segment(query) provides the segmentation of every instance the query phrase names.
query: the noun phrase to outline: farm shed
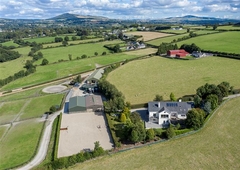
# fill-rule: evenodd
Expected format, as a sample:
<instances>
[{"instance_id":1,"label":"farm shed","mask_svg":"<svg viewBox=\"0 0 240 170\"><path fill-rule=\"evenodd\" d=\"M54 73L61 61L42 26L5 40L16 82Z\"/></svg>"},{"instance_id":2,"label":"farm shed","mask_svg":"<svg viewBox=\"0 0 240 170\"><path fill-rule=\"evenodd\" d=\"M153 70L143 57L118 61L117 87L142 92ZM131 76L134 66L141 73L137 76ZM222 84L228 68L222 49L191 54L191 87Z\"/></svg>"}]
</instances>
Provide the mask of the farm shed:
<instances>
[{"instance_id":1,"label":"farm shed","mask_svg":"<svg viewBox=\"0 0 240 170\"><path fill-rule=\"evenodd\" d=\"M85 97L83 96L76 96L69 99L69 113L72 112L86 111L86 106Z\"/></svg>"},{"instance_id":2,"label":"farm shed","mask_svg":"<svg viewBox=\"0 0 240 170\"><path fill-rule=\"evenodd\" d=\"M104 69L98 69L96 70L88 77L86 81L88 82L86 83L97 83L101 78L104 72Z\"/></svg>"},{"instance_id":3,"label":"farm shed","mask_svg":"<svg viewBox=\"0 0 240 170\"><path fill-rule=\"evenodd\" d=\"M69 103L69 113L77 112L94 111L98 111L103 110L103 104L102 99L100 95L89 95L85 96L77 96L70 98Z\"/></svg>"},{"instance_id":4,"label":"farm shed","mask_svg":"<svg viewBox=\"0 0 240 170\"><path fill-rule=\"evenodd\" d=\"M182 49L178 50L171 50L167 51L167 56L172 57L184 57L189 54L189 53L184 50L185 49Z\"/></svg>"}]
</instances>

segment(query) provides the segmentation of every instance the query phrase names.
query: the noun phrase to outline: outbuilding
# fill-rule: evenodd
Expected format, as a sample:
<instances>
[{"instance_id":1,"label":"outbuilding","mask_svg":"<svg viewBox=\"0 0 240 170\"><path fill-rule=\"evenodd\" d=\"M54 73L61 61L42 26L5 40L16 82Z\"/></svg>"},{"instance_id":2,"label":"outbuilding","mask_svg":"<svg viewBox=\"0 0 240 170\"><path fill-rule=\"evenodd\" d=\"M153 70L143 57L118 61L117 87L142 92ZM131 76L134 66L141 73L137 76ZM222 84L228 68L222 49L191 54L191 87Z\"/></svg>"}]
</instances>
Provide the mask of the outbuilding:
<instances>
[{"instance_id":1,"label":"outbuilding","mask_svg":"<svg viewBox=\"0 0 240 170\"><path fill-rule=\"evenodd\" d=\"M99 111L103 110L103 104L102 99L100 95L88 95L86 96L76 96L69 99L69 110L68 108L69 113L79 112L94 111Z\"/></svg>"}]
</instances>

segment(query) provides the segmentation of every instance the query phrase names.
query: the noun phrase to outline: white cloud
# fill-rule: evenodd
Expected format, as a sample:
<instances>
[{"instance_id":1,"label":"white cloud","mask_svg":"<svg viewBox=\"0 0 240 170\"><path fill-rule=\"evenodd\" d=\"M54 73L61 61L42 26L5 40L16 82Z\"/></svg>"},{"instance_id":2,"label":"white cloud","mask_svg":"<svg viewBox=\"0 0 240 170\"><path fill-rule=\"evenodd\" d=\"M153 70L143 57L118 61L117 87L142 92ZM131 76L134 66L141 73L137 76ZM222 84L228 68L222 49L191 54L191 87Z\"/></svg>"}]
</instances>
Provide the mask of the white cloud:
<instances>
[{"instance_id":1,"label":"white cloud","mask_svg":"<svg viewBox=\"0 0 240 170\"><path fill-rule=\"evenodd\" d=\"M135 17L144 18L160 18L172 16L176 16L187 12L192 14L190 15L199 15L218 16L225 17L224 16L232 15L238 18L238 14L240 7L240 0L1 0L0 9L1 13L0 17L11 16L14 18L19 17L33 18L38 17L44 18L53 17L60 14L68 12L79 14L98 15L104 16L112 18L137 18Z\"/></svg>"},{"instance_id":2,"label":"white cloud","mask_svg":"<svg viewBox=\"0 0 240 170\"><path fill-rule=\"evenodd\" d=\"M4 4L3 6L0 6L0 11L5 10L3 9L7 9L7 8Z\"/></svg>"}]
</instances>

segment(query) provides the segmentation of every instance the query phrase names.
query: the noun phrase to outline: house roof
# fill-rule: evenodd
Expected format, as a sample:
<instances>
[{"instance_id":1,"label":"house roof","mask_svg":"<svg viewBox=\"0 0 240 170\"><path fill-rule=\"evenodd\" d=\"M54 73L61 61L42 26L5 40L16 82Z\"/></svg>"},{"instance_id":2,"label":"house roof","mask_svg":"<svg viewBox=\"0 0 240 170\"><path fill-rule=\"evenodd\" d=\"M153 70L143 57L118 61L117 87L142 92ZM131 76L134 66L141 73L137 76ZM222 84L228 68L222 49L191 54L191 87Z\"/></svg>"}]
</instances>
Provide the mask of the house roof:
<instances>
[{"instance_id":1,"label":"house roof","mask_svg":"<svg viewBox=\"0 0 240 170\"><path fill-rule=\"evenodd\" d=\"M87 79L87 81L90 80L95 79L100 80L100 77L101 79L103 72L104 74L104 69L98 69L94 71Z\"/></svg>"},{"instance_id":2,"label":"house roof","mask_svg":"<svg viewBox=\"0 0 240 170\"><path fill-rule=\"evenodd\" d=\"M148 111L151 112L161 112L165 110L168 112L177 112L179 114L183 114L185 115L188 111L189 110L192 108L193 104L192 102L149 102L148 105ZM160 103L160 108L159 106Z\"/></svg>"},{"instance_id":3,"label":"house roof","mask_svg":"<svg viewBox=\"0 0 240 170\"><path fill-rule=\"evenodd\" d=\"M86 103L86 107L88 108L92 106L103 106L103 104L102 99L100 95L89 95L85 97Z\"/></svg>"}]
</instances>

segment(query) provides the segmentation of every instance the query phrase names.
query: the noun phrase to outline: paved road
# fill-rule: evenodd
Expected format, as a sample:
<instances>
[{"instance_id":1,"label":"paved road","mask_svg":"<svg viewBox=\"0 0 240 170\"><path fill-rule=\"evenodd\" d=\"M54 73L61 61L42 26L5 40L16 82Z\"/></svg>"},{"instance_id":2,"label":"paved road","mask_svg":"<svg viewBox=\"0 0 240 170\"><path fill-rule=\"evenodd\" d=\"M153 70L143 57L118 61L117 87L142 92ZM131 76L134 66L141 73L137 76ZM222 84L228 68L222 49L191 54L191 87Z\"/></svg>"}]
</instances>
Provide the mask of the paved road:
<instances>
[{"instance_id":1,"label":"paved road","mask_svg":"<svg viewBox=\"0 0 240 170\"><path fill-rule=\"evenodd\" d=\"M20 168L17 169L20 170L29 170L38 165L45 159L47 153L48 147L50 140L51 136L52 126L53 123L55 118L59 115L62 110L60 110L49 117L46 123L46 127L40 143L37 154L35 156L29 163L24 166Z\"/></svg>"}]
</instances>

